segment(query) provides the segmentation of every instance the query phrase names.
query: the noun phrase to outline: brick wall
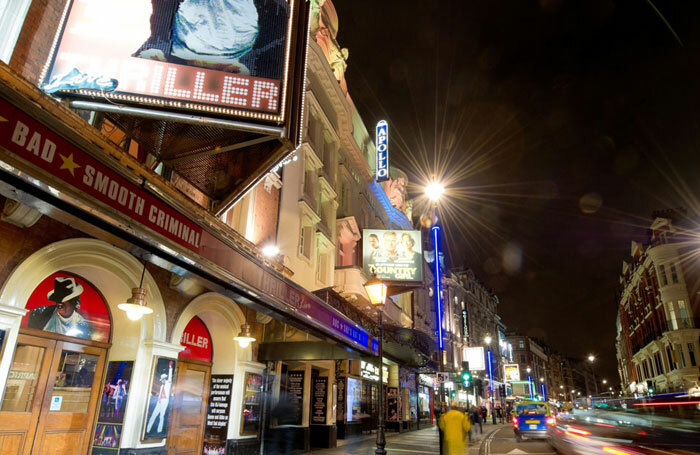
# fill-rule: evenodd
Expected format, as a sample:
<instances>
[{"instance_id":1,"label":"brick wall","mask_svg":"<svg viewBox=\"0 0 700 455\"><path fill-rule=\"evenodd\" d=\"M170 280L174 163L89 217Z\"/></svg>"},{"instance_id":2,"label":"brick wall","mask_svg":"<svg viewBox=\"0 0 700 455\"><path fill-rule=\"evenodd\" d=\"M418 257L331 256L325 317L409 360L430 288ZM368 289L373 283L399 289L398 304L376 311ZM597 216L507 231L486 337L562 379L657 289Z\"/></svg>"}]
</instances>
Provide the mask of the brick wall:
<instances>
[{"instance_id":1,"label":"brick wall","mask_svg":"<svg viewBox=\"0 0 700 455\"><path fill-rule=\"evenodd\" d=\"M280 190L271 185L270 192L266 191L263 184L259 184L256 188L254 218L254 227L253 242L259 246L268 240L275 242L276 237L277 221L279 204Z\"/></svg>"},{"instance_id":2,"label":"brick wall","mask_svg":"<svg viewBox=\"0 0 700 455\"><path fill-rule=\"evenodd\" d=\"M14 50L10 63L12 69L36 85L47 60L67 0L33 0L28 11L25 22Z\"/></svg>"}]
</instances>

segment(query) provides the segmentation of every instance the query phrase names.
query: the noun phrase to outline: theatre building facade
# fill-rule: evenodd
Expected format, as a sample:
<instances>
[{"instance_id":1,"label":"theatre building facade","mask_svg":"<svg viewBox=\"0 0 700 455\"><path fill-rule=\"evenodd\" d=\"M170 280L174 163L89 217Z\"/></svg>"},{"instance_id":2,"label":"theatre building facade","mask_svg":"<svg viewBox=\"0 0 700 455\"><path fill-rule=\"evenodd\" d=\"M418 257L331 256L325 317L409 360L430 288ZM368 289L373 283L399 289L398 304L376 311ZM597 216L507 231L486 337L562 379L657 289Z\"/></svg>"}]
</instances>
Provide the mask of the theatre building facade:
<instances>
[{"instance_id":1,"label":"theatre building facade","mask_svg":"<svg viewBox=\"0 0 700 455\"><path fill-rule=\"evenodd\" d=\"M207 58L177 44L178 23L189 20L186 10L141 0L86 2L79 0L11 0L0 12L0 291L0 450L4 454L274 454L280 441L290 441L295 449L336 446L336 440L375 427L380 373L386 394L385 412L395 430L411 429L432 418L433 389L428 366L434 342L429 289L421 283L397 290L386 310L387 329L384 368L377 368L376 316L362 290L360 228L410 230L409 217L396 207L403 190L381 186L373 180L374 147L351 102L342 76L347 55L336 46L337 18L331 3L290 0L250 0L241 12L218 17L237 26L237 59ZM316 147L322 137L341 140L342 149ZM430 267L418 258L425 282L431 282ZM323 119L330 136L319 133ZM361 195L366 204L352 205ZM279 245L279 254L265 248Z\"/></svg>"}]
</instances>

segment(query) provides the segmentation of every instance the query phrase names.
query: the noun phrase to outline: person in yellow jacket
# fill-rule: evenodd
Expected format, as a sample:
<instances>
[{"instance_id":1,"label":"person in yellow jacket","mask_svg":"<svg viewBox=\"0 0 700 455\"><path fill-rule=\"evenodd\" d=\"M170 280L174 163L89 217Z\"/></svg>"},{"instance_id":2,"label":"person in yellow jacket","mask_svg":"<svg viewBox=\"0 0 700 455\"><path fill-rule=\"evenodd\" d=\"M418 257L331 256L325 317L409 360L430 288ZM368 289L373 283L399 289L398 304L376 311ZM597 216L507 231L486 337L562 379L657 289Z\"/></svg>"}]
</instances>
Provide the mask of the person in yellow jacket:
<instances>
[{"instance_id":1,"label":"person in yellow jacket","mask_svg":"<svg viewBox=\"0 0 700 455\"><path fill-rule=\"evenodd\" d=\"M466 415L458 410L452 405L450 410L442 415L439 420L439 427L443 434L443 455L464 455L465 452L467 436L471 427L470 421Z\"/></svg>"}]
</instances>

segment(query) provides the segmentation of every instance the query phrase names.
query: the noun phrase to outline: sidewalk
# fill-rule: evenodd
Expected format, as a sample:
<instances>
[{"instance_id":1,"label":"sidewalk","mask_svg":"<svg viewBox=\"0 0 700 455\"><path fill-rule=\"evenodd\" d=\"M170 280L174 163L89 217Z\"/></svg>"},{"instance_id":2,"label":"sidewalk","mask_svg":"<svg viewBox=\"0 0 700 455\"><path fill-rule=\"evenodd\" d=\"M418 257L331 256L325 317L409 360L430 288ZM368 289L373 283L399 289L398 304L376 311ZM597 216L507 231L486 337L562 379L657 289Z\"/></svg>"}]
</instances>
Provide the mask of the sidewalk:
<instances>
[{"instance_id":1,"label":"sidewalk","mask_svg":"<svg viewBox=\"0 0 700 455\"><path fill-rule=\"evenodd\" d=\"M386 434L386 448L388 455L439 455L439 448L438 431L436 425L419 430L401 433L390 432ZM345 440L338 440L338 448L314 450L310 454L315 455L373 455L376 448L376 433L371 434ZM483 425L483 434L472 434L472 441L468 445L469 455L478 455L482 440L492 432L505 427L500 424L494 425L490 423Z\"/></svg>"}]
</instances>

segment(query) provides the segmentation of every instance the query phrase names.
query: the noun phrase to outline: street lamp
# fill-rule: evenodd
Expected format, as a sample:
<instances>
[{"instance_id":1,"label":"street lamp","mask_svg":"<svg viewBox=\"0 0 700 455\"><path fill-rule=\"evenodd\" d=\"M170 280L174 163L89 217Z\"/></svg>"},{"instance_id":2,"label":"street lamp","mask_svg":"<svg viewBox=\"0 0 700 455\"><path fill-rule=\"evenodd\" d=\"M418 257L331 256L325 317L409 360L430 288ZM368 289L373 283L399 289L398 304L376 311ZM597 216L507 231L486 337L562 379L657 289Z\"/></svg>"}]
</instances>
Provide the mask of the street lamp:
<instances>
[{"instance_id":1,"label":"street lamp","mask_svg":"<svg viewBox=\"0 0 700 455\"><path fill-rule=\"evenodd\" d=\"M437 202L444 193L445 189L444 185L438 182L430 182L425 188L425 193L428 198L433 202Z\"/></svg>"},{"instance_id":2,"label":"street lamp","mask_svg":"<svg viewBox=\"0 0 700 455\"><path fill-rule=\"evenodd\" d=\"M593 383L595 387L595 392L597 395L598 391L598 387L596 379L594 364L596 358L593 354L589 354L588 359L588 360L591 364L591 369L593 376Z\"/></svg>"},{"instance_id":3,"label":"street lamp","mask_svg":"<svg viewBox=\"0 0 700 455\"><path fill-rule=\"evenodd\" d=\"M602 384L605 384L603 385L607 384L607 380L605 379L603 379L602 382Z\"/></svg>"},{"instance_id":4,"label":"street lamp","mask_svg":"<svg viewBox=\"0 0 700 455\"><path fill-rule=\"evenodd\" d=\"M484 338L484 342L488 345L490 345L492 340L492 339L490 335L486 335Z\"/></svg>"},{"instance_id":5,"label":"street lamp","mask_svg":"<svg viewBox=\"0 0 700 455\"><path fill-rule=\"evenodd\" d=\"M374 274L364 285L371 304L377 307L379 336L378 345L378 369L379 373L378 402L378 424L375 455L386 455L385 445L386 441L384 431L383 391L383 364L382 360L383 356L383 313L382 308L385 302L387 294L387 285Z\"/></svg>"}]
</instances>

